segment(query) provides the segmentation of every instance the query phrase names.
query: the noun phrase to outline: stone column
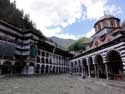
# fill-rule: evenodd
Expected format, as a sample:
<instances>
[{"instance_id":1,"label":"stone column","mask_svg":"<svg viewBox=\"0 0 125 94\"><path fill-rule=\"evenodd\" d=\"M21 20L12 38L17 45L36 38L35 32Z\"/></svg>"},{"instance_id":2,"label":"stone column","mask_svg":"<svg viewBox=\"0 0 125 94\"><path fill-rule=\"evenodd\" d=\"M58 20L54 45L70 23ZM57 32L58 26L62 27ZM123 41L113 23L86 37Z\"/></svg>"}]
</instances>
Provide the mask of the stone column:
<instances>
[{"instance_id":1,"label":"stone column","mask_svg":"<svg viewBox=\"0 0 125 94\"><path fill-rule=\"evenodd\" d=\"M88 74L89 79L91 76L90 70L90 66L88 58L87 57L87 61L88 71L89 76Z\"/></svg>"},{"instance_id":2,"label":"stone column","mask_svg":"<svg viewBox=\"0 0 125 94\"><path fill-rule=\"evenodd\" d=\"M39 69L39 74L41 74L41 63Z\"/></svg>"},{"instance_id":3,"label":"stone column","mask_svg":"<svg viewBox=\"0 0 125 94\"><path fill-rule=\"evenodd\" d=\"M96 64L94 64L94 67L95 77L95 79L97 75L96 72Z\"/></svg>"},{"instance_id":4,"label":"stone column","mask_svg":"<svg viewBox=\"0 0 125 94\"><path fill-rule=\"evenodd\" d=\"M48 64L48 73L50 73L50 64Z\"/></svg>"},{"instance_id":5,"label":"stone column","mask_svg":"<svg viewBox=\"0 0 125 94\"><path fill-rule=\"evenodd\" d=\"M125 58L122 58L122 63L123 71L123 75L125 75Z\"/></svg>"},{"instance_id":6,"label":"stone column","mask_svg":"<svg viewBox=\"0 0 125 94\"><path fill-rule=\"evenodd\" d=\"M60 68L59 64L57 68L58 70L58 75L60 73L59 70L59 66Z\"/></svg>"},{"instance_id":7,"label":"stone column","mask_svg":"<svg viewBox=\"0 0 125 94\"><path fill-rule=\"evenodd\" d=\"M2 73L2 65L0 63L0 76Z\"/></svg>"},{"instance_id":8,"label":"stone column","mask_svg":"<svg viewBox=\"0 0 125 94\"><path fill-rule=\"evenodd\" d=\"M10 76L11 75L13 75L14 71L13 67L14 67L15 62L12 62L12 65L10 70L11 70Z\"/></svg>"},{"instance_id":9,"label":"stone column","mask_svg":"<svg viewBox=\"0 0 125 94\"><path fill-rule=\"evenodd\" d=\"M46 64L42 64L44 65L44 72L42 73L46 73Z\"/></svg>"},{"instance_id":10,"label":"stone column","mask_svg":"<svg viewBox=\"0 0 125 94\"><path fill-rule=\"evenodd\" d=\"M105 64L105 69L106 75L106 79L109 79L108 72L108 67L106 62Z\"/></svg>"}]
</instances>

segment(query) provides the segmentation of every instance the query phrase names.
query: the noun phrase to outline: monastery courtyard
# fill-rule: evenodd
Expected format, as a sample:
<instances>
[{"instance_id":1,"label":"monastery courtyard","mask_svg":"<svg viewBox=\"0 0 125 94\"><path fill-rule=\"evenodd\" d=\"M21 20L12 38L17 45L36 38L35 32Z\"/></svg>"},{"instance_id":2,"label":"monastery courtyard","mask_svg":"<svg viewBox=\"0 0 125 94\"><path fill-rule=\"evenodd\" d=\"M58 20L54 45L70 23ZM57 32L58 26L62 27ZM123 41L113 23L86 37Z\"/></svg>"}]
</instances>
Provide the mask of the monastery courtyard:
<instances>
[{"instance_id":1,"label":"monastery courtyard","mask_svg":"<svg viewBox=\"0 0 125 94\"><path fill-rule=\"evenodd\" d=\"M83 79L77 76L71 76L67 74L68 75L65 74L61 75L48 75L40 76L34 77L36 76L30 77L1 77L0 80L0 94L125 94L125 81L117 81L97 79Z\"/></svg>"}]
</instances>

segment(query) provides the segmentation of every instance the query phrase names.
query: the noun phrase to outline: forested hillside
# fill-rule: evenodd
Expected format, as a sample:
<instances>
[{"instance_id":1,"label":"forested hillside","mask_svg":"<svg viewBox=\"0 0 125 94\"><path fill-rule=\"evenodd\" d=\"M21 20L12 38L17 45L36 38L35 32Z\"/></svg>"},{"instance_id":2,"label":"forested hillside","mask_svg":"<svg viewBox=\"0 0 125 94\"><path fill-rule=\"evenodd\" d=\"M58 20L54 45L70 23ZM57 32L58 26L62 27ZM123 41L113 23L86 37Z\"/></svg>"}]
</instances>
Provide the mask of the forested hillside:
<instances>
[{"instance_id":1,"label":"forested hillside","mask_svg":"<svg viewBox=\"0 0 125 94\"><path fill-rule=\"evenodd\" d=\"M71 44L76 40L70 39L64 39L53 36L53 37L48 38L52 40L55 42L60 46L64 48L66 46Z\"/></svg>"},{"instance_id":2,"label":"forested hillside","mask_svg":"<svg viewBox=\"0 0 125 94\"><path fill-rule=\"evenodd\" d=\"M0 0L0 20L3 20L10 24L14 25L14 26L23 30L31 29L35 29L35 25L30 19L29 15L28 14L24 14L23 10L20 11L20 10L16 8L16 6L15 2L11 3L10 4L10 0Z\"/></svg>"},{"instance_id":3,"label":"forested hillside","mask_svg":"<svg viewBox=\"0 0 125 94\"><path fill-rule=\"evenodd\" d=\"M70 51L75 51L78 52L76 51L80 52L85 50L86 48L86 47L90 41L90 38L82 37L84 38L81 38L73 43L67 47L67 50Z\"/></svg>"}]
</instances>

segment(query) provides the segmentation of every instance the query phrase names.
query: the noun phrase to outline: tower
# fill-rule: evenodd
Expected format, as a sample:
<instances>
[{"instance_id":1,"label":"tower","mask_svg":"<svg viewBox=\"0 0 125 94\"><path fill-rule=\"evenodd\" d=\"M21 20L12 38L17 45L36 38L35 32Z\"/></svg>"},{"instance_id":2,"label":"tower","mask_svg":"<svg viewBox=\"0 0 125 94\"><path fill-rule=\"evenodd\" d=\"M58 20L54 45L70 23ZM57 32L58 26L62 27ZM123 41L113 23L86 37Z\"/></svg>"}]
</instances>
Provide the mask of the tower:
<instances>
[{"instance_id":1,"label":"tower","mask_svg":"<svg viewBox=\"0 0 125 94\"><path fill-rule=\"evenodd\" d=\"M112 33L117 29L120 29L120 19L117 18L111 15L109 15L103 14L105 15L101 17L94 25L95 30L95 34L90 38L92 38L92 42L90 44L90 48L94 48L110 41L114 38L113 37L111 34Z\"/></svg>"}]
</instances>

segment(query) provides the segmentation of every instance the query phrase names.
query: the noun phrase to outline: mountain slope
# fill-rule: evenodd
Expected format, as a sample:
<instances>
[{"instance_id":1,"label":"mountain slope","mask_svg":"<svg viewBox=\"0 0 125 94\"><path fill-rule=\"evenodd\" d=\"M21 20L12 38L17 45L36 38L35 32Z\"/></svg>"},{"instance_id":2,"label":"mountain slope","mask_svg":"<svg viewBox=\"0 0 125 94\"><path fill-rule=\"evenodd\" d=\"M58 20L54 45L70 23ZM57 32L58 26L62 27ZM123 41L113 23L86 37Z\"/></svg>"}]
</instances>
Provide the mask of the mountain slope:
<instances>
[{"instance_id":1,"label":"mountain slope","mask_svg":"<svg viewBox=\"0 0 125 94\"><path fill-rule=\"evenodd\" d=\"M75 52L80 51L78 52L85 50L86 48L86 47L90 41L90 39L85 37L81 38L73 43L69 46L67 48L68 51L77 51Z\"/></svg>"},{"instance_id":2,"label":"mountain slope","mask_svg":"<svg viewBox=\"0 0 125 94\"><path fill-rule=\"evenodd\" d=\"M59 46L64 47L73 43L75 40L69 39L63 39L53 36L55 37L49 37L49 39L50 39L58 44Z\"/></svg>"}]
</instances>

